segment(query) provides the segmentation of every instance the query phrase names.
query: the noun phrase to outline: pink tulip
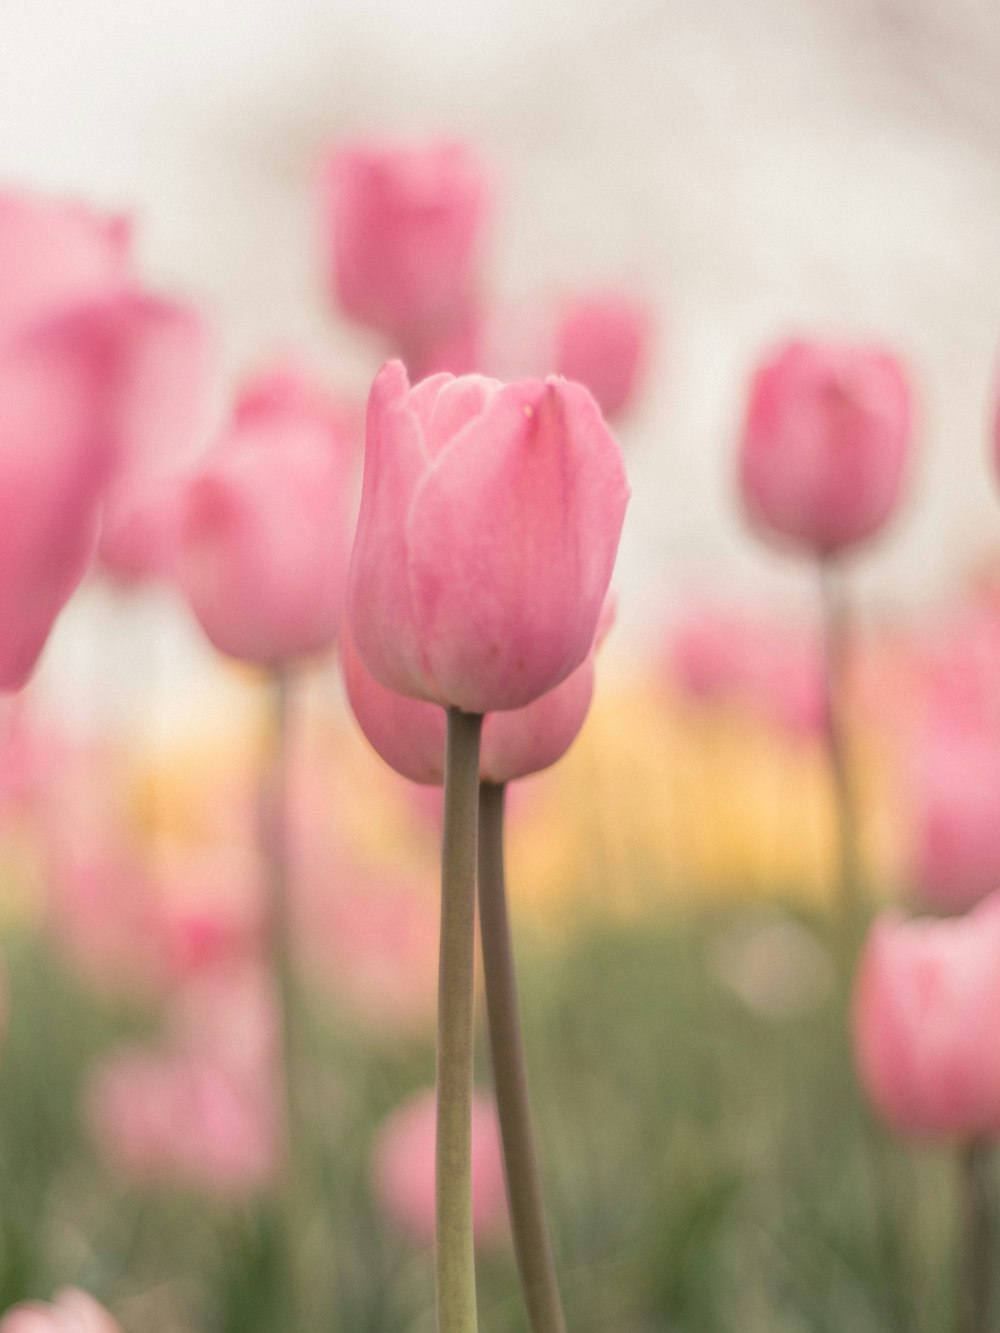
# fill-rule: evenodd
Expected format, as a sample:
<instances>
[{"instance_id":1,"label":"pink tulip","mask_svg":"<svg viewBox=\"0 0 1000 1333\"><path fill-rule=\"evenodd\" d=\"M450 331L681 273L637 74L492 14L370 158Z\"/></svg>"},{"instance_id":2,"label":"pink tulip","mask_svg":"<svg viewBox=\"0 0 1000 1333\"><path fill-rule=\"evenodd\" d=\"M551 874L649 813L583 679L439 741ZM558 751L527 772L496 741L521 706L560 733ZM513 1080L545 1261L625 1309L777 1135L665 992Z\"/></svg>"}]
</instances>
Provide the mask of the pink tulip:
<instances>
[{"instance_id":1,"label":"pink tulip","mask_svg":"<svg viewBox=\"0 0 1000 1333\"><path fill-rule=\"evenodd\" d=\"M644 305L620 294L610 292L580 298L568 303L561 312L556 335L556 372L568 379L580 382L590 390L607 419L623 414L633 401L648 357L651 328L649 312Z\"/></svg>"},{"instance_id":2,"label":"pink tulip","mask_svg":"<svg viewBox=\"0 0 1000 1333\"><path fill-rule=\"evenodd\" d=\"M388 336L417 372L412 358L422 359L426 349L466 336L478 305L482 233L489 209L489 187L485 172L471 149L459 143L438 142L416 147L364 141L334 149L322 170L330 288L347 316Z\"/></svg>"},{"instance_id":3,"label":"pink tulip","mask_svg":"<svg viewBox=\"0 0 1000 1333\"><path fill-rule=\"evenodd\" d=\"M0 343L38 324L82 306L115 298L124 292L129 280L129 220L119 216L102 216L77 203L9 191L0 191Z\"/></svg>"},{"instance_id":4,"label":"pink tulip","mask_svg":"<svg viewBox=\"0 0 1000 1333\"><path fill-rule=\"evenodd\" d=\"M66 1288L56 1293L52 1304L31 1301L12 1307L0 1320L0 1333L121 1333L120 1327L107 1311L85 1292L76 1288Z\"/></svg>"},{"instance_id":5,"label":"pink tulip","mask_svg":"<svg viewBox=\"0 0 1000 1333\"><path fill-rule=\"evenodd\" d=\"M995 720L977 719L941 707L932 709L915 735L910 777L912 834L911 871L920 902L934 911L962 911L1000 887L1000 727Z\"/></svg>"},{"instance_id":6,"label":"pink tulip","mask_svg":"<svg viewBox=\"0 0 1000 1333\"><path fill-rule=\"evenodd\" d=\"M254 379L242 394L227 432L189 485L184 502L177 578L206 634L219 651L269 667L323 651L334 644L342 614L353 491L354 441L345 414L294 374L283 372Z\"/></svg>"},{"instance_id":7,"label":"pink tulip","mask_svg":"<svg viewBox=\"0 0 1000 1333\"><path fill-rule=\"evenodd\" d=\"M110 394L117 351L114 313L98 307L62 317L6 344L0 352L0 492L5 498L5 516L0 532L0 690L16 690L24 684L34 668L54 620L81 579L96 539L99 501L118 457Z\"/></svg>"},{"instance_id":8,"label":"pink tulip","mask_svg":"<svg viewBox=\"0 0 1000 1333\"><path fill-rule=\"evenodd\" d=\"M1000 895L994 895L963 918L905 920L897 913L882 914L872 928L862 956L854 995L853 1016L855 1058L860 1080L875 1108L896 1131L915 1136L968 1140L1000 1134Z\"/></svg>"},{"instance_id":9,"label":"pink tulip","mask_svg":"<svg viewBox=\"0 0 1000 1333\"><path fill-rule=\"evenodd\" d=\"M416 1094L385 1121L377 1134L372 1153L372 1172L375 1195L385 1214L417 1245L432 1245L435 1231L435 1182L436 1098L432 1090ZM472 1107L472 1208L474 1237L480 1245L493 1245L506 1234L505 1186L497 1120L492 1100L474 1092Z\"/></svg>"},{"instance_id":10,"label":"pink tulip","mask_svg":"<svg viewBox=\"0 0 1000 1333\"><path fill-rule=\"evenodd\" d=\"M522 708L487 714L483 726L480 755L480 775L485 782L506 783L552 766L567 750L579 732L589 709L594 683L594 653L556 687ZM408 780L427 785L441 785L444 781L446 717L439 705L401 695L380 685L363 664L347 631L342 638L342 658L347 691L354 715L365 737L383 760Z\"/></svg>"},{"instance_id":11,"label":"pink tulip","mask_svg":"<svg viewBox=\"0 0 1000 1333\"><path fill-rule=\"evenodd\" d=\"M149 1185L175 1185L223 1196L243 1196L264 1188L273 1176L279 1153L273 1092L270 1085L244 1078L221 1059L178 1051L148 1049L124 1046L104 1057L93 1072L87 1094L87 1115L96 1143L107 1162L125 1178Z\"/></svg>"},{"instance_id":12,"label":"pink tulip","mask_svg":"<svg viewBox=\"0 0 1000 1333\"><path fill-rule=\"evenodd\" d=\"M182 471L207 441L213 403L216 370L213 345L207 323L197 310L153 297L135 295L124 306L122 315L121 392L117 408L122 463L105 500L97 557L106 570L122 581L169 574L174 562L181 515Z\"/></svg>"},{"instance_id":13,"label":"pink tulip","mask_svg":"<svg viewBox=\"0 0 1000 1333\"><path fill-rule=\"evenodd\" d=\"M376 679L393 691L478 713L521 707L560 684L589 654L611 575L629 492L620 450L587 390L556 378L505 385L482 377L435 376L410 389L403 365L393 361L376 376L369 403L361 509L349 575L348 612L359 656Z\"/></svg>"},{"instance_id":14,"label":"pink tulip","mask_svg":"<svg viewBox=\"0 0 1000 1333\"><path fill-rule=\"evenodd\" d=\"M778 348L757 372L752 382L742 442L740 476L743 499L751 520L762 530L822 556L833 555L872 536L889 517L899 498L910 447L912 406L903 368L891 354L878 348L794 341Z\"/></svg>"}]
</instances>

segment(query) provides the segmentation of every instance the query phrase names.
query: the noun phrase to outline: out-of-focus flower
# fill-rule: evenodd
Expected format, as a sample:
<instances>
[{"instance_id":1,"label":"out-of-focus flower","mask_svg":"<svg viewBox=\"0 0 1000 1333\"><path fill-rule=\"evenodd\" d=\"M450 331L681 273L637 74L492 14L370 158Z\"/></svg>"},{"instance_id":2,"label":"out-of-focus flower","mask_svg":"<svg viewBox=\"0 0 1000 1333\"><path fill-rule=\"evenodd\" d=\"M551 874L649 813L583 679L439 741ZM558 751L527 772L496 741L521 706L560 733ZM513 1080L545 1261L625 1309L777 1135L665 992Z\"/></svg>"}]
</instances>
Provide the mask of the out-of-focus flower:
<instances>
[{"instance_id":1,"label":"out-of-focus flower","mask_svg":"<svg viewBox=\"0 0 1000 1333\"><path fill-rule=\"evenodd\" d=\"M566 303L559 313L555 342L555 372L560 375L583 384L590 390L606 418L610 419L623 413L633 404L648 357L652 328L650 313L645 305L623 294L607 292L579 297Z\"/></svg>"},{"instance_id":2,"label":"out-of-focus flower","mask_svg":"<svg viewBox=\"0 0 1000 1333\"><path fill-rule=\"evenodd\" d=\"M667 664L672 678L688 696L704 704L745 706L793 735L812 735L824 726L826 709L821 648L817 637L801 627L784 623L766 615L702 605L677 620L670 628L666 646Z\"/></svg>"},{"instance_id":3,"label":"out-of-focus flower","mask_svg":"<svg viewBox=\"0 0 1000 1333\"><path fill-rule=\"evenodd\" d=\"M5 516L0 532L0 690L18 690L31 675L56 616L81 579L96 540L99 502L117 461L117 440L111 416L111 386L116 383L116 319L113 311L99 307L60 317L0 347L0 492L5 498Z\"/></svg>"},{"instance_id":4,"label":"out-of-focus flower","mask_svg":"<svg viewBox=\"0 0 1000 1333\"><path fill-rule=\"evenodd\" d=\"M105 499L97 559L110 574L124 582L169 574L174 564L180 519L183 473L208 437L216 382L214 346L206 319L193 308L150 296L134 295L123 308L122 391L117 408L121 441L121 464Z\"/></svg>"},{"instance_id":5,"label":"out-of-focus flower","mask_svg":"<svg viewBox=\"0 0 1000 1333\"><path fill-rule=\"evenodd\" d=\"M270 667L323 651L335 642L342 613L354 492L355 440L346 412L310 386L297 373L283 371L253 379L239 398L231 426L188 485L181 527L177 578L207 636L222 653Z\"/></svg>"},{"instance_id":6,"label":"out-of-focus flower","mask_svg":"<svg viewBox=\"0 0 1000 1333\"><path fill-rule=\"evenodd\" d=\"M761 530L821 556L835 555L875 534L898 503L910 450L912 408L910 391L900 362L882 348L794 341L777 348L755 374L751 385L740 455L740 481L744 503L751 521Z\"/></svg>"},{"instance_id":7,"label":"out-of-focus flower","mask_svg":"<svg viewBox=\"0 0 1000 1333\"><path fill-rule=\"evenodd\" d=\"M1000 896L994 895L962 918L904 920L897 912L878 917L869 935L859 967L853 1006L855 1060L863 1087L878 1112L897 1131L916 1136L970 1140L1000 1134Z\"/></svg>"},{"instance_id":8,"label":"out-of-focus flower","mask_svg":"<svg viewBox=\"0 0 1000 1333\"><path fill-rule=\"evenodd\" d=\"M126 217L100 215L81 203L50 199L28 193L0 190L0 343L38 324L78 308L121 296L130 282L130 223Z\"/></svg>"},{"instance_id":9,"label":"out-of-focus flower","mask_svg":"<svg viewBox=\"0 0 1000 1333\"><path fill-rule=\"evenodd\" d=\"M468 145L445 142L408 146L367 141L340 146L330 153L322 169L323 208L329 282L333 296L348 317L389 337L415 375L428 372L436 355L438 368L452 368L442 350L468 337L480 300L480 266L483 230L489 214L489 182L481 164Z\"/></svg>"},{"instance_id":10,"label":"out-of-focus flower","mask_svg":"<svg viewBox=\"0 0 1000 1333\"><path fill-rule=\"evenodd\" d=\"M243 1077L225 1061L205 1055L171 1050L158 1051L126 1046L108 1054L93 1070L86 1098L87 1118L96 1142L106 1160L125 1177L146 1185L173 1185L225 1196L244 1196L266 1187L273 1175L279 1155L276 1106L271 1085Z\"/></svg>"},{"instance_id":11,"label":"out-of-focus flower","mask_svg":"<svg viewBox=\"0 0 1000 1333\"><path fill-rule=\"evenodd\" d=\"M620 449L586 389L558 379L504 385L482 377L435 376L410 389L403 365L393 361L376 376L369 404L361 509L350 569L347 607L360 659L382 684L401 693L478 713L521 707L557 685L585 660L591 648L611 575L629 492Z\"/></svg>"},{"instance_id":12,"label":"out-of-focus flower","mask_svg":"<svg viewBox=\"0 0 1000 1333\"><path fill-rule=\"evenodd\" d=\"M433 1244L435 1227L435 1173L436 1099L433 1090L418 1093L396 1111L380 1127L373 1147L372 1176L376 1198L386 1215L417 1245ZM474 1237L479 1245L493 1245L506 1233L506 1201L498 1125L492 1100L474 1092L472 1104L472 1216Z\"/></svg>"},{"instance_id":13,"label":"out-of-focus flower","mask_svg":"<svg viewBox=\"0 0 1000 1333\"><path fill-rule=\"evenodd\" d=\"M65 1288L56 1293L52 1303L26 1302L13 1307L0 1319L0 1333L121 1333L120 1327L107 1311L85 1292L76 1288Z\"/></svg>"},{"instance_id":14,"label":"out-of-focus flower","mask_svg":"<svg viewBox=\"0 0 1000 1333\"><path fill-rule=\"evenodd\" d=\"M961 911L1000 888L1000 725L986 718L976 719L946 707L931 708L913 737L910 770L911 873L915 891L923 905L938 912Z\"/></svg>"}]
</instances>

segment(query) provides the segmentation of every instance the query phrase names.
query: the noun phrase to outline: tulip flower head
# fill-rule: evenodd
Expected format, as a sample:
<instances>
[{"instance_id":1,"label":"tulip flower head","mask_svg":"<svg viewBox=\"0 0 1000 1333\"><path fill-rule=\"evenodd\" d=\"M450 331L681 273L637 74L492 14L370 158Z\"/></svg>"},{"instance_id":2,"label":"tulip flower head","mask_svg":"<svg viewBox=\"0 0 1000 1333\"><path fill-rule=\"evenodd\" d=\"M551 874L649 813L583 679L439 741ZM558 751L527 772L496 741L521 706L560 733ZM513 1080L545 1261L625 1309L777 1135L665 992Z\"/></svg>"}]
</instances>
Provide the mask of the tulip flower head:
<instances>
[{"instance_id":1,"label":"tulip flower head","mask_svg":"<svg viewBox=\"0 0 1000 1333\"><path fill-rule=\"evenodd\" d=\"M583 383L590 390L606 418L611 419L623 413L634 399L649 353L651 321L646 307L623 295L608 293L578 298L562 310L556 333L556 371L560 376Z\"/></svg>"},{"instance_id":2,"label":"tulip flower head","mask_svg":"<svg viewBox=\"0 0 1000 1333\"><path fill-rule=\"evenodd\" d=\"M20 1304L7 1311L0 1320L0 1333L121 1333L120 1327L107 1311L85 1292L76 1288L66 1288L56 1293L52 1304L31 1301Z\"/></svg>"},{"instance_id":3,"label":"tulip flower head","mask_svg":"<svg viewBox=\"0 0 1000 1333\"><path fill-rule=\"evenodd\" d=\"M282 373L252 381L240 399L228 430L188 486L181 523L177 578L202 628L220 652L271 667L328 649L335 642L342 612L347 563L354 466L354 440L344 415L293 375Z\"/></svg>"},{"instance_id":4,"label":"tulip flower head","mask_svg":"<svg viewBox=\"0 0 1000 1333\"><path fill-rule=\"evenodd\" d=\"M377 375L369 402L361 508L349 574L348 615L360 659L379 683L399 693L476 713L522 707L557 685L584 662L591 649L611 575L629 492L621 452L586 389L556 378L504 385L481 376L434 376L410 389L403 365L393 361Z\"/></svg>"},{"instance_id":5,"label":"tulip flower head","mask_svg":"<svg viewBox=\"0 0 1000 1333\"><path fill-rule=\"evenodd\" d=\"M874 535L891 514L899 499L910 446L912 405L904 370L894 357L880 348L798 341L779 347L755 374L751 386L740 454L740 483L745 506L752 523L766 533L823 557L835 555Z\"/></svg>"},{"instance_id":6,"label":"tulip flower head","mask_svg":"<svg viewBox=\"0 0 1000 1333\"><path fill-rule=\"evenodd\" d=\"M875 1109L896 1131L918 1137L967 1141L1000 1135L1000 895L994 895L962 918L905 920L896 913L886 913L874 923L861 959L854 995L853 1014L855 1060L860 1080Z\"/></svg>"}]
</instances>

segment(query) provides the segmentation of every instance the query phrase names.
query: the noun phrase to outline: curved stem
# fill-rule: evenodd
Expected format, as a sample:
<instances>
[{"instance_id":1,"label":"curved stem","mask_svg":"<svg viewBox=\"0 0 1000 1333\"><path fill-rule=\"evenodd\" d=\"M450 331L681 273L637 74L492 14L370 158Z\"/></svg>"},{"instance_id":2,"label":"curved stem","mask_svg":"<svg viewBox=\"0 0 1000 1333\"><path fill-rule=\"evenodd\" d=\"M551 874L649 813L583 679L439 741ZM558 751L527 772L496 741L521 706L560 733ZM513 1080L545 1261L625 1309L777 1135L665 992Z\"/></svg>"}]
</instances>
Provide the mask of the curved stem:
<instances>
[{"instance_id":1,"label":"curved stem","mask_svg":"<svg viewBox=\"0 0 1000 1333\"><path fill-rule=\"evenodd\" d=\"M992 1317L993 1264L996 1239L994 1214L991 1195L991 1168L992 1154L989 1144L975 1142L966 1146L962 1154L962 1202L963 1212L961 1272L958 1295L959 1302L958 1327L961 1333L989 1333L994 1326Z\"/></svg>"},{"instance_id":2,"label":"curved stem","mask_svg":"<svg viewBox=\"0 0 1000 1333\"><path fill-rule=\"evenodd\" d=\"M565 1333L565 1322L560 1299L549 1230L546 1221L538 1157L530 1109L506 891L503 845L505 786L485 782L480 785L479 860L479 912L489 1038L514 1243L531 1333Z\"/></svg>"},{"instance_id":3,"label":"curved stem","mask_svg":"<svg viewBox=\"0 0 1000 1333\"><path fill-rule=\"evenodd\" d=\"M476 1333L477 1321L471 1198L471 1125L474 1001L475 896L478 807L479 751L482 717L448 709L442 858L437 1067L436 1208L436 1278L439 1333Z\"/></svg>"},{"instance_id":4,"label":"curved stem","mask_svg":"<svg viewBox=\"0 0 1000 1333\"><path fill-rule=\"evenodd\" d=\"M856 799L848 754L845 698L846 686L846 662L849 633L847 610L836 586L833 562L827 557L820 564L820 584L823 630L826 739L834 794L838 856L840 908L845 941L852 948L862 906L862 883Z\"/></svg>"}]
</instances>

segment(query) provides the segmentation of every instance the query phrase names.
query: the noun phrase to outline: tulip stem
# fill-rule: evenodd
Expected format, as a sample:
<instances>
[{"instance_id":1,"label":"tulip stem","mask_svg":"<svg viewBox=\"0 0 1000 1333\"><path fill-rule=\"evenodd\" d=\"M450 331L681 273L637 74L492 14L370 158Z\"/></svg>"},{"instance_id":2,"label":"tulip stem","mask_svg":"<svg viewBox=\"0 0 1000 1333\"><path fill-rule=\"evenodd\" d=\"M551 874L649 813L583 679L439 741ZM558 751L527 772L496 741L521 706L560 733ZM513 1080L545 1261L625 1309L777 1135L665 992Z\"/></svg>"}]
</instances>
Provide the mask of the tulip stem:
<instances>
[{"instance_id":1,"label":"tulip stem","mask_svg":"<svg viewBox=\"0 0 1000 1333\"><path fill-rule=\"evenodd\" d=\"M506 890L504 858L505 785L482 782L479 800L479 914L490 1050L503 1151L508 1200L515 1250L531 1333L565 1333L565 1321L561 1305L550 1235L545 1214L541 1179L528 1090Z\"/></svg>"},{"instance_id":2,"label":"tulip stem","mask_svg":"<svg viewBox=\"0 0 1000 1333\"><path fill-rule=\"evenodd\" d=\"M862 883L856 795L853 784L847 741L846 685L849 630L847 608L837 584L836 569L832 558L826 557L820 563L820 589L822 613L825 721L825 733L834 796L840 907L845 941L853 951L862 903Z\"/></svg>"},{"instance_id":3,"label":"tulip stem","mask_svg":"<svg viewBox=\"0 0 1000 1333\"><path fill-rule=\"evenodd\" d=\"M437 1072L436 1184L436 1274L438 1333L476 1333L477 1319L471 1196L471 1126L474 1012L475 899L478 813L479 754L482 716L448 708L442 855Z\"/></svg>"},{"instance_id":4,"label":"tulip stem","mask_svg":"<svg viewBox=\"0 0 1000 1333\"><path fill-rule=\"evenodd\" d=\"M962 1273L958 1294L959 1303L958 1322L959 1333L990 1333L994 1326L992 1318L994 1252L996 1243L994 1210L992 1204L991 1176L992 1154L990 1146L983 1142L974 1142L963 1148L961 1160L962 1174L963 1240Z\"/></svg>"},{"instance_id":5,"label":"tulip stem","mask_svg":"<svg viewBox=\"0 0 1000 1333\"><path fill-rule=\"evenodd\" d=\"M294 959L294 939L289 869L288 826L290 728L292 705L292 680L287 668L275 667L270 676L270 714L260 792L260 847L266 875L266 935L279 1012L279 1037L283 1100L285 1148L279 1199L282 1258L291 1311L295 1314L296 1327L303 1302L301 1238L303 1226L302 1130L297 1069L299 1040L298 1001Z\"/></svg>"}]
</instances>

